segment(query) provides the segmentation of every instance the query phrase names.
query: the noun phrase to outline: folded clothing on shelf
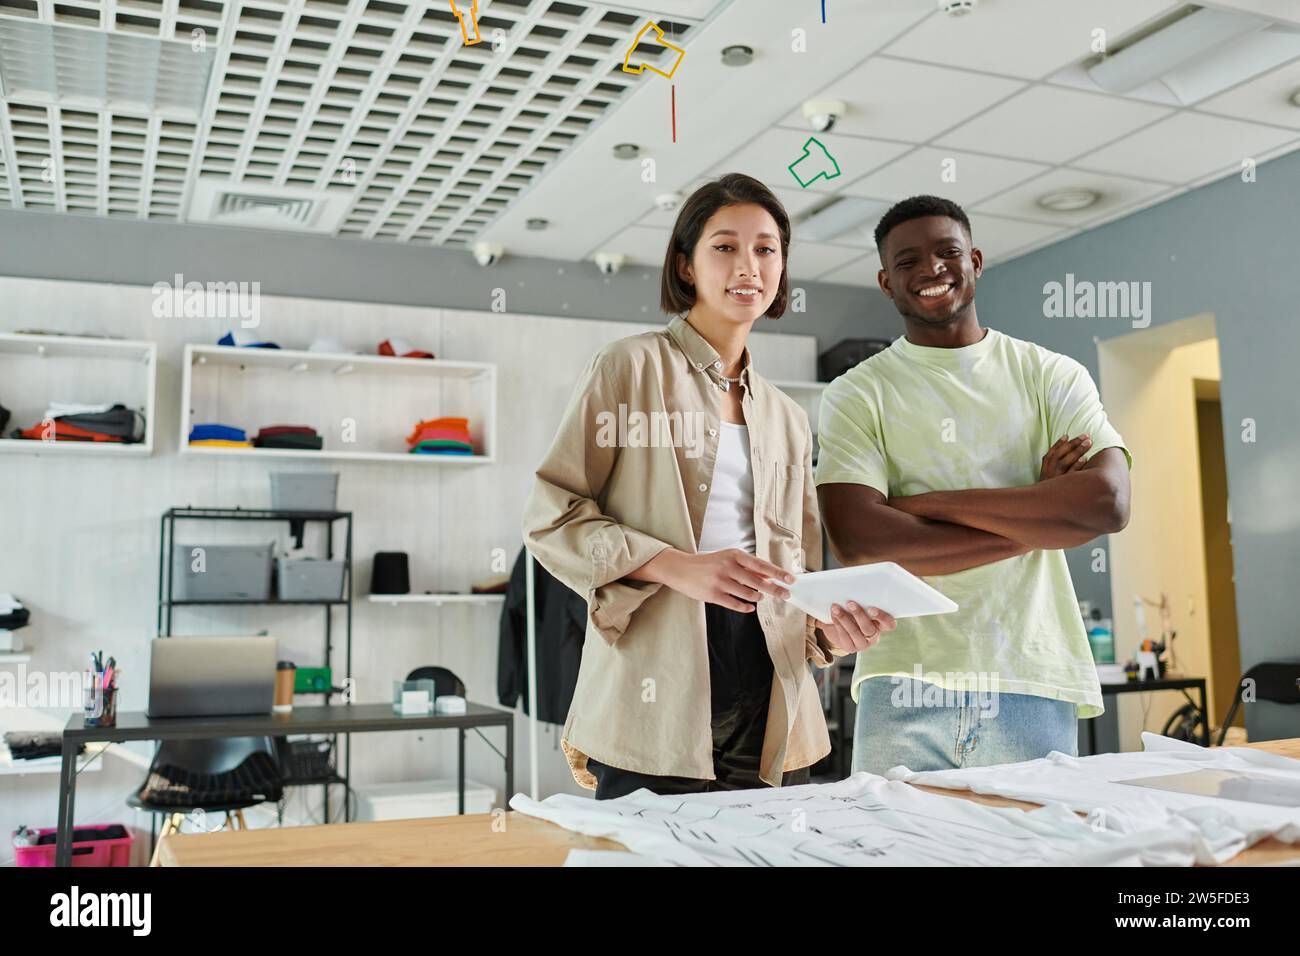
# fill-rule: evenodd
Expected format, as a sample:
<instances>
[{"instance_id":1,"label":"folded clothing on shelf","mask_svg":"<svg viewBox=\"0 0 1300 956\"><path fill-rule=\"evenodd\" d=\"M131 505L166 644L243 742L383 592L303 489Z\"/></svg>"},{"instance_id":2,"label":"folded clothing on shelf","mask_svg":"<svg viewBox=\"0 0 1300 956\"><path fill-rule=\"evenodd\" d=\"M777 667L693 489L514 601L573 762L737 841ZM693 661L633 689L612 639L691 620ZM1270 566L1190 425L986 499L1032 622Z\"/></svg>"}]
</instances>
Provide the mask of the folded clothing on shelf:
<instances>
[{"instance_id":1,"label":"folded clothing on shelf","mask_svg":"<svg viewBox=\"0 0 1300 956\"><path fill-rule=\"evenodd\" d=\"M391 337L380 342L377 349L377 354L392 357L431 359L435 358L434 354L427 351L415 349L409 340L399 337Z\"/></svg>"},{"instance_id":2,"label":"folded clothing on shelf","mask_svg":"<svg viewBox=\"0 0 1300 956\"><path fill-rule=\"evenodd\" d=\"M233 426L217 423L200 423L192 426L189 438L190 444L218 441L226 443L238 443L247 444L247 434L243 429Z\"/></svg>"},{"instance_id":3,"label":"folded clothing on shelf","mask_svg":"<svg viewBox=\"0 0 1300 956\"><path fill-rule=\"evenodd\" d=\"M30 617L30 611L24 607L20 601L11 594L6 592L0 592L0 629L11 630L17 630L27 625Z\"/></svg>"},{"instance_id":4,"label":"folded clothing on shelf","mask_svg":"<svg viewBox=\"0 0 1300 956\"><path fill-rule=\"evenodd\" d=\"M11 437L17 439L53 441L82 441L138 443L144 439L145 421L143 414L120 403L98 405L52 402L46 410L41 422L26 429L15 429ZM2 417L9 418L6 411Z\"/></svg>"},{"instance_id":5,"label":"folded clothing on shelf","mask_svg":"<svg viewBox=\"0 0 1300 956\"><path fill-rule=\"evenodd\" d=\"M260 340L255 336L241 328L228 330L218 341L218 345L230 347L280 349L279 345L273 342Z\"/></svg>"},{"instance_id":6,"label":"folded clothing on shelf","mask_svg":"<svg viewBox=\"0 0 1300 956\"><path fill-rule=\"evenodd\" d=\"M262 427L252 442L256 447L304 450L321 450L323 446L323 438L310 426L285 425Z\"/></svg>"},{"instance_id":7,"label":"folded clothing on shelf","mask_svg":"<svg viewBox=\"0 0 1300 956\"><path fill-rule=\"evenodd\" d=\"M473 455L474 450L468 427L468 418L447 416L418 422L407 439L410 453L416 454Z\"/></svg>"}]
</instances>

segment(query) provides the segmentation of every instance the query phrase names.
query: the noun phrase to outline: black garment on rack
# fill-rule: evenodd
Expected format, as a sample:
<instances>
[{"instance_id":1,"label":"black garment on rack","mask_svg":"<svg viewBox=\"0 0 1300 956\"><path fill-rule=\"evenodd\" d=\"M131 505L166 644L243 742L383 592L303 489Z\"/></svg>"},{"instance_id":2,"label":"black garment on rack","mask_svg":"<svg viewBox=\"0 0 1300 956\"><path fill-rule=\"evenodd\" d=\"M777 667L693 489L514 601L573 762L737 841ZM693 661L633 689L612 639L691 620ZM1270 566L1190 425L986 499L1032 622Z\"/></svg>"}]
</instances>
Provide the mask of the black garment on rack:
<instances>
[{"instance_id":1,"label":"black garment on rack","mask_svg":"<svg viewBox=\"0 0 1300 956\"><path fill-rule=\"evenodd\" d=\"M539 702L537 717L540 721L558 724L565 723L576 685L586 629L587 601L554 578L534 559L537 687ZM527 612L525 549L521 549L512 571L501 616L498 667L498 690L500 705L513 708L521 697L525 712L529 713L527 658Z\"/></svg>"}]
</instances>

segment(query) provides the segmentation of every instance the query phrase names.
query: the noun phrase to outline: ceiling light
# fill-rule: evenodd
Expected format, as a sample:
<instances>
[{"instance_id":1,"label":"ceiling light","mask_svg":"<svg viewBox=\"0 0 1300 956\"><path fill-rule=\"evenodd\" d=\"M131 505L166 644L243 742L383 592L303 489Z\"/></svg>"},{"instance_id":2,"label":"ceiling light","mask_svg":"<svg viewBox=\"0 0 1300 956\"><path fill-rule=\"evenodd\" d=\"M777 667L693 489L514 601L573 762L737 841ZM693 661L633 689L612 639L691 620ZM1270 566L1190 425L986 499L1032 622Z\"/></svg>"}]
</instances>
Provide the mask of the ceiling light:
<instances>
[{"instance_id":1,"label":"ceiling light","mask_svg":"<svg viewBox=\"0 0 1300 956\"><path fill-rule=\"evenodd\" d=\"M1290 96L1289 101L1293 106L1300 107L1300 89L1298 89Z\"/></svg>"},{"instance_id":2,"label":"ceiling light","mask_svg":"<svg viewBox=\"0 0 1300 956\"><path fill-rule=\"evenodd\" d=\"M1043 195L1036 200L1037 205L1047 210L1055 212L1075 212L1094 206L1101 198L1101 194L1094 190L1083 188L1071 188L1057 191Z\"/></svg>"},{"instance_id":3,"label":"ceiling light","mask_svg":"<svg viewBox=\"0 0 1300 956\"><path fill-rule=\"evenodd\" d=\"M1159 79L1182 104L1192 104L1300 56L1300 31L1257 16L1209 7L1198 9L1090 66L1086 72L1101 89L1115 93L1127 93Z\"/></svg>"},{"instance_id":4,"label":"ceiling light","mask_svg":"<svg viewBox=\"0 0 1300 956\"><path fill-rule=\"evenodd\" d=\"M542 231L548 228L549 224L548 219L537 217L527 219L526 224L526 228L531 231Z\"/></svg>"},{"instance_id":5,"label":"ceiling light","mask_svg":"<svg viewBox=\"0 0 1300 956\"><path fill-rule=\"evenodd\" d=\"M938 9L949 16L958 17L972 13L976 5L977 0L938 0Z\"/></svg>"},{"instance_id":6,"label":"ceiling light","mask_svg":"<svg viewBox=\"0 0 1300 956\"><path fill-rule=\"evenodd\" d=\"M635 144L627 143L623 143L613 146L613 154L616 159L625 160L629 160L637 158L640 153L640 147Z\"/></svg>"},{"instance_id":7,"label":"ceiling light","mask_svg":"<svg viewBox=\"0 0 1300 956\"><path fill-rule=\"evenodd\" d=\"M839 197L818 208L797 224L799 239L810 241L829 241L874 223L888 210L890 203L858 197Z\"/></svg>"},{"instance_id":8,"label":"ceiling light","mask_svg":"<svg viewBox=\"0 0 1300 956\"><path fill-rule=\"evenodd\" d=\"M1183 104L1192 104L1275 68L1300 56L1300 30L1272 24L1265 29L1231 40L1205 56L1168 72L1161 79Z\"/></svg>"},{"instance_id":9,"label":"ceiling light","mask_svg":"<svg viewBox=\"0 0 1300 956\"><path fill-rule=\"evenodd\" d=\"M722 51L722 63L727 66L738 67L749 65L753 60L754 52L751 47L743 45L733 45L725 47Z\"/></svg>"}]
</instances>

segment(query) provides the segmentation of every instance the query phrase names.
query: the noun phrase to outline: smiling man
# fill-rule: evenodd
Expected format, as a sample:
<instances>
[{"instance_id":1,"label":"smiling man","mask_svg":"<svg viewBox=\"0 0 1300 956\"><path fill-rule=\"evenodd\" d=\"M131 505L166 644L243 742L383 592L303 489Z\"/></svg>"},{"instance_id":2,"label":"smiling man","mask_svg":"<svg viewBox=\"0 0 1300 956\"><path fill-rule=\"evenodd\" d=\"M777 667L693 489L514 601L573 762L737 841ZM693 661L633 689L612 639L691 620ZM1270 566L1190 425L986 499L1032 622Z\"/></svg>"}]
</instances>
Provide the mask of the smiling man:
<instances>
[{"instance_id":1,"label":"smiling man","mask_svg":"<svg viewBox=\"0 0 1300 956\"><path fill-rule=\"evenodd\" d=\"M903 763L915 771L989 765L1038 758L1054 750L1077 755L1077 720L1103 713L1099 686L1063 550L1122 529L1128 521L1130 455L1107 419L1087 369L1074 360L979 325L974 296L983 263L964 210L950 200L918 195L892 206L876 227L880 286L905 320L905 335L827 386L820 413L818 492L832 548L844 565L893 561L921 576L960 605L954 614L899 620L897 629L857 656L852 688L858 706L852 769L879 773Z\"/></svg>"}]
</instances>

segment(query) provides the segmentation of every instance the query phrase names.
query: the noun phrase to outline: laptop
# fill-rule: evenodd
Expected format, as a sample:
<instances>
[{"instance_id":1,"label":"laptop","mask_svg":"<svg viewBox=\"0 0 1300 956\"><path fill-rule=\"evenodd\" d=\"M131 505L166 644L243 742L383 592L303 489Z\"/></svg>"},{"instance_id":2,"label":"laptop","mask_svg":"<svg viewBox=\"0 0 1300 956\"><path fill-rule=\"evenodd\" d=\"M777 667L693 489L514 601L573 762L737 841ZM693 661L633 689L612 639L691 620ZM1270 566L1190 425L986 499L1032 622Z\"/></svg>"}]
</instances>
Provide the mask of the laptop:
<instances>
[{"instance_id":1,"label":"laptop","mask_svg":"<svg viewBox=\"0 0 1300 956\"><path fill-rule=\"evenodd\" d=\"M152 718L271 714L274 700L278 644L273 636L232 636L204 637L186 636L156 638L151 643L149 703L145 714Z\"/></svg>"}]
</instances>

